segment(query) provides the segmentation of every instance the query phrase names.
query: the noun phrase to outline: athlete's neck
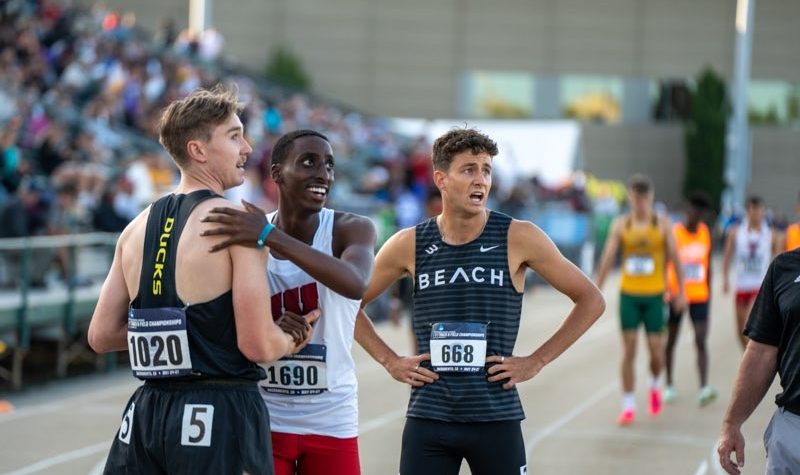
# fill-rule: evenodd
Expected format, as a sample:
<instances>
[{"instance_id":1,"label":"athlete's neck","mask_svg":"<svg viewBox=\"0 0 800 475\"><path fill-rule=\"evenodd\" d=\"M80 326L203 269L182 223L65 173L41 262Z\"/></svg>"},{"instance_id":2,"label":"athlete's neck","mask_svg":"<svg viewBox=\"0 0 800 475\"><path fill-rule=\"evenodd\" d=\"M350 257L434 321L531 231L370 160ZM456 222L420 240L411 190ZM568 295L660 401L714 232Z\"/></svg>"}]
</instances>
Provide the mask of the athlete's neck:
<instances>
[{"instance_id":1,"label":"athlete's neck","mask_svg":"<svg viewBox=\"0 0 800 475\"><path fill-rule=\"evenodd\" d=\"M484 208L482 212L470 216L458 215L454 213L447 213L443 211L436 219L437 226L444 242L451 245L459 245L468 243L476 239L482 232L488 220L489 214L489 210Z\"/></svg>"},{"instance_id":2,"label":"athlete's neck","mask_svg":"<svg viewBox=\"0 0 800 475\"><path fill-rule=\"evenodd\" d=\"M178 194L186 194L200 190L209 190L219 195L223 195L224 191L224 188L220 182L211 178L211 177L200 175L194 175L186 172L182 172L179 184L173 193Z\"/></svg>"},{"instance_id":3,"label":"athlete's neck","mask_svg":"<svg viewBox=\"0 0 800 475\"><path fill-rule=\"evenodd\" d=\"M760 230L761 226L761 221L756 221L749 219L748 218L747 223L747 228L750 230L757 231L755 230Z\"/></svg>"},{"instance_id":4,"label":"athlete's neck","mask_svg":"<svg viewBox=\"0 0 800 475\"><path fill-rule=\"evenodd\" d=\"M643 211L631 210L631 217L634 222L648 222L652 220L654 215L652 210L641 210Z\"/></svg>"},{"instance_id":5,"label":"athlete's neck","mask_svg":"<svg viewBox=\"0 0 800 475\"><path fill-rule=\"evenodd\" d=\"M277 227L296 239L307 243L311 243L319 225L319 211L311 211L299 212L288 207L279 205L278 211L273 218L273 222Z\"/></svg>"}]
</instances>

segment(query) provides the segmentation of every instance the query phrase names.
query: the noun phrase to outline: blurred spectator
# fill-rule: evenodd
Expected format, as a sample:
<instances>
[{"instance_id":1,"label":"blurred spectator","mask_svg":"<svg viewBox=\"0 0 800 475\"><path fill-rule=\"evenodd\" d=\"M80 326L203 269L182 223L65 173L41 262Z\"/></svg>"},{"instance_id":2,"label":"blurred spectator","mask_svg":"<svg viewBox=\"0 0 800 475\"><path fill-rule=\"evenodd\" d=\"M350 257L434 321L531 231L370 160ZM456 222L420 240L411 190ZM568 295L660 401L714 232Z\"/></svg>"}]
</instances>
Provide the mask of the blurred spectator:
<instances>
[{"instance_id":1,"label":"blurred spectator","mask_svg":"<svg viewBox=\"0 0 800 475\"><path fill-rule=\"evenodd\" d=\"M99 204L93 213L92 220L93 227L98 231L109 232L121 232L130 221L132 219L119 213L115 205L116 197L118 193L114 186L107 186L102 194Z\"/></svg>"},{"instance_id":2,"label":"blurred spectator","mask_svg":"<svg viewBox=\"0 0 800 475\"><path fill-rule=\"evenodd\" d=\"M48 200L46 187L42 180L36 179L27 179L20 184L13 196L4 205L0 206L0 238L13 238L34 236L46 234L47 229ZM31 287L44 287L45 283L44 277L52 261L53 253L46 250L40 250L31 254L29 264L29 275ZM14 281L22 276L23 251L10 250L0 252L0 257L5 265L6 280L2 282L2 287L13 287L19 283Z\"/></svg>"}]
</instances>

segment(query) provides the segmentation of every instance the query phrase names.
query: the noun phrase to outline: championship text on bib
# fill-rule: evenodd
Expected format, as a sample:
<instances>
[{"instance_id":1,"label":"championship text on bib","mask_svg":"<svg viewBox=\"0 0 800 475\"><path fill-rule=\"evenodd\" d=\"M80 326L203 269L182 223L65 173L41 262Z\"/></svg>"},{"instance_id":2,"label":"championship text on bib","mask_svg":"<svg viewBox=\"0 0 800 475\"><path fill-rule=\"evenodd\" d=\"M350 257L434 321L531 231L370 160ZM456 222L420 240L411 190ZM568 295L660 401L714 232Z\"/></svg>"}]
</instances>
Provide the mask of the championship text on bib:
<instances>
[{"instance_id":1,"label":"championship text on bib","mask_svg":"<svg viewBox=\"0 0 800 475\"><path fill-rule=\"evenodd\" d=\"M486 336L487 323L473 322L443 322L433 324L431 332L430 345L431 363L434 371L441 372L479 372L483 370L485 363L487 345Z\"/></svg>"},{"instance_id":2,"label":"championship text on bib","mask_svg":"<svg viewBox=\"0 0 800 475\"><path fill-rule=\"evenodd\" d=\"M186 327L186 314L183 308L148 308L146 309L129 309L128 326L128 346L130 361L134 376L141 378L168 378L184 376L189 374L193 371Z\"/></svg>"},{"instance_id":3,"label":"championship text on bib","mask_svg":"<svg viewBox=\"0 0 800 475\"><path fill-rule=\"evenodd\" d=\"M326 345L316 344L308 344L303 350L293 355L285 357L271 364L263 366L267 374L266 379L261 382L261 386L265 392L289 395L313 395L322 393L327 390L326 357L327 349Z\"/></svg>"}]
</instances>

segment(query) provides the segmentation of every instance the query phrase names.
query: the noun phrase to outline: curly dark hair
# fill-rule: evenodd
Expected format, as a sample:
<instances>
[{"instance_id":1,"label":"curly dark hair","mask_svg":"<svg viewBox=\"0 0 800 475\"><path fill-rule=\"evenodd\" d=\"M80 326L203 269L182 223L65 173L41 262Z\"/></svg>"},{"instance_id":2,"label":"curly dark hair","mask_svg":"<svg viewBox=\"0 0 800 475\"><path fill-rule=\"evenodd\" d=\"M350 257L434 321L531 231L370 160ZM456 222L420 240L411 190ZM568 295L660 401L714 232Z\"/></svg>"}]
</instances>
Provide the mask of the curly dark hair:
<instances>
[{"instance_id":1,"label":"curly dark hair","mask_svg":"<svg viewBox=\"0 0 800 475\"><path fill-rule=\"evenodd\" d=\"M463 152L470 151L474 154L482 153L486 153L493 157L498 154L497 144L486 135L473 128L457 128L449 131L435 140L432 152L432 161L435 170L447 171L454 156Z\"/></svg>"},{"instance_id":2,"label":"curly dark hair","mask_svg":"<svg viewBox=\"0 0 800 475\"><path fill-rule=\"evenodd\" d=\"M291 151L294 141L302 137L311 136L319 137L327 142L330 142L326 136L319 132L308 129L300 129L285 134L278 139L273 148L271 156L271 165L282 164Z\"/></svg>"}]
</instances>

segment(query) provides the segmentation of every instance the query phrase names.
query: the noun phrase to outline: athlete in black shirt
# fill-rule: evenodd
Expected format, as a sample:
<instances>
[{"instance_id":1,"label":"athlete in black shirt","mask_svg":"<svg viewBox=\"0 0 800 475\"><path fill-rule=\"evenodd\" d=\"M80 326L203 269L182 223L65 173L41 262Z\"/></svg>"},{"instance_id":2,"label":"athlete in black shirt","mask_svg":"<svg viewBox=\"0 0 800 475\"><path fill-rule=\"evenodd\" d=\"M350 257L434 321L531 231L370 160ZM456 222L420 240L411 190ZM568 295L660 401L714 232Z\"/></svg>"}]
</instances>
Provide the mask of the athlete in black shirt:
<instances>
[{"instance_id":1,"label":"athlete in black shirt","mask_svg":"<svg viewBox=\"0 0 800 475\"><path fill-rule=\"evenodd\" d=\"M738 474L744 463L744 440L740 428L761 401L778 373L782 390L774 400L778 407L766 431L764 440L767 451L767 473L800 473L800 366L800 250L782 253L772 262L765 277L745 327L744 334L750 339L740 365L730 404L724 419L718 449L721 465L729 474ZM735 452L735 463L730 457Z\"/></svg>"},{"instance_id":2,"label":"athlete in black shirt","mask_svg":"<svg viewBox=\"0 0 800 475\"><path fill-rule=\"evenodd\" d=\"M99 353L128 349L134 375L146 381L130 399L106 463L105 473L230 473L273 474L268 413L255 384L265 373L256 363L273 361L304 346L312 331L305 321L298 331L284 332L270 317L269 291L265 269L267 254L260 249L234 247L212 254L208 249L221 240L199 236L210 227L199 219L212 207L231 204L220 196L224 190L243 183L245 162L252 149L243 136L243 127L238 115L240 106L234 92L218 88L211 91L197 91L171 104L162 115L159 138L179 167L182 179L175 191L147 208L125 228L119 239L111 269L104 284L89 328L88 339L93 349ZM316 311L308 321L319 317Z\"/></svg>"},{"instance_id":3,"label":"athlete in black shirt","mask_svg":"<svg viewBox=\"0 0 800 475\"><path fill-rule=\"evenodd\" d=\"M402 230L393 235L376 254L374 274L362 305L375 298L399 278L409 274L414 282L413 321L418 348L429 353L401 359L378 336L362 310L356 324L356 340L398 380L413 386L401 448L400 475L456 475L464 458L474 475L526 474L526 455L520 425L524 416L515 385L530 379L577 340L603 313L604 301L599 289L576 267L564 258L547 236L535 225L486 209L492 178L492 160L498 150L493 140L473 129L455 129L438 138L433 147L434 180L443 197L442 214L416 226ZM528 356L512 356L518 330L525 273L529 267L576 303L556 333Z\"/></svg>"}]
</instances>

